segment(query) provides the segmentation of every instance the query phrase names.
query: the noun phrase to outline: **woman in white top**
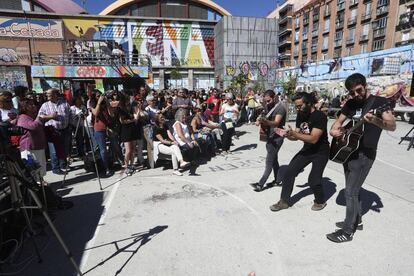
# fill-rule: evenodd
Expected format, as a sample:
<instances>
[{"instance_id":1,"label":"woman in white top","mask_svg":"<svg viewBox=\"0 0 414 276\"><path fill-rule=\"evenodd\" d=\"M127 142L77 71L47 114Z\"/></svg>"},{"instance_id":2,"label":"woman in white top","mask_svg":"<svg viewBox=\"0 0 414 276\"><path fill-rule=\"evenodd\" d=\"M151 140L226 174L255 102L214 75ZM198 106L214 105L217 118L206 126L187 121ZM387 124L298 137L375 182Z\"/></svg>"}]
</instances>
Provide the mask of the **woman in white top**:
<instances>
[{"instance_id":1,"label":"woman in white top","mask_svg":"<svg viewBox=\"0 0 414 276\"><path fill-rule=\"evenodd\" d=\"M232 141L232 137L235 133L235 125L238 119L239 113L238 105L234 101L233 93L226 93L226 103L221 106L220 115L223 116L223 121L221 122L221 126L223 131L222 144L222 148L225 153L230 153L230 148Z\"/></svg>"},{"instance_id":2,"label":"woman in white top","mask_svg":"<svg viewBox=\"0 0 414 276\"><path fill-rule=\"evenodd\" d=\"M184 153L184 158L190 159L190 162L194 160L198 151L199 147L198 143L194 139L194 138L190 133L189 127L186 122L187 118L187 111L181 108L176 111L175 117L175 122L173 125L173 134L174 138L178 143L181 149Z\"/></svg>"}]
</instances>

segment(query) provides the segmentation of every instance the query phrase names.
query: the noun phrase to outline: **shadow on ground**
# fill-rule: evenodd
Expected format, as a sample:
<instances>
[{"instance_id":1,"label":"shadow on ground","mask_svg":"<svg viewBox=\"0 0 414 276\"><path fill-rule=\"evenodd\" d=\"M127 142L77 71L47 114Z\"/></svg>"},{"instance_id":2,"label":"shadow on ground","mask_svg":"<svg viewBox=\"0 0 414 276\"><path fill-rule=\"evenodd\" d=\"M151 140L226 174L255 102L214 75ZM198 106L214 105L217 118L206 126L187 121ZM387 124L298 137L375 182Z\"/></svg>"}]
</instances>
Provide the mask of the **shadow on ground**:
<instances>
[{"instance_id":1,"label":"shadow on ground","mask_svg":"<svg viewBox=\"0 0 414 276\"><path fill-rule=\"evenodd\" d=\"M115 275L119 275L125 267L134 256L139 250L143 246L147 243L154 237L169 227L164 225L162 226L157 226L151 229L146 232L134 234L127 238L113 241L112 242L103 244L86 249L85 251L92 250L106 246L113 246L115 251L109 256L83 273L85 275L93 270L109 261L116 256L121 253L130 253L130 255L120 267L116 271ZM128 241L125 245L121 246L122 243ZM139 245L134 249L133 246L137 244Z\"/></svg>"},{"instance_id":2,"label":"shadow on ground","mask_svg":"<svg viewBox=\"0 0 414 276\"><path fill-rule=\"evenodd\" d=\"M322 179L322 184L325 196L326 201L327 201L335 194L337 185L333 182L332 182L330 178L325 177L323 178ZM312 190L307 183L306 185L296 186L299 187L308 187L292 196L289 203L292 206L298 202L298 201L307 196L312 195L313 195L313 191Z\"/></svg>"},{"instance_id":3,"label":"shadow on ground","mask_svg":"<svg viewBox=\"0 0 414 276\"><path fill-rule=\"evenodd\" d=\"M380 197L375 193L367 190L363 188L361 188L360 193L361 207L362 211L362 215L364 215L370 210L377 212L378 212L382 211L380 209L384 207L384 206ZM345 189L342 189L338 194L336 201L337 204L342 206L346 206L345 195Z\"/></svg>"},{"instance_id":4,"label":"shadow on ground","mask_svg":"<svg viewBox=\"0 0 414 276\"><path fill-rule=\"evenodd\" d=\"M36 230L36 241L40 250L43 263L38 263L35 255L33 246L31 240L26 240L23 244L21 251L18 252L18 259L13 262L22 264L18 265L2 266L2 273L14 273L22 269L25 269L16 275L24 276L43 275L50 275L69 276L76 275L75 269L64 252L60 244L42 217L34 217L32 221ZM102 213L104 209L102 205L104 192L99 192L77 196L67 197L64 199L75 203L71 209L54 213L55 218L54 223L62 238L72 253L76 263L79 265L87 242L93 237Z\"/></svg>"}]
</instances>

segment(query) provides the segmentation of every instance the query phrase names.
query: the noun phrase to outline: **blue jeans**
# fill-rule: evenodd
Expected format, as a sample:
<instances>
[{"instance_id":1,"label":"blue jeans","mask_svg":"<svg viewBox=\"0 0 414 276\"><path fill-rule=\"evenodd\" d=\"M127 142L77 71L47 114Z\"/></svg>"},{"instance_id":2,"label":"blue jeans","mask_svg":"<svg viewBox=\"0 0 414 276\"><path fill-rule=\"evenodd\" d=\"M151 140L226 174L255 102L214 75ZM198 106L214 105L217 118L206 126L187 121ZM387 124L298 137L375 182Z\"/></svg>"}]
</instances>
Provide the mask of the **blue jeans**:
<instances>
[{"instance_id":1,"label":"blue jeans","mask_svg":"<svg viewBox=\"0 0 414 276\"><path fill-rule=\"evenodd\" d=\"M65 169L66 167L66 160L58 159L56 153L55 148L53 143L49 142L48 143L49 155L50 157L52 170L53 172L57 172L62 169Z\"/></svg>"},{"instance_id":2,"label":"blue jeans","mask_svg":"<svg viewBox=\"0 0 414 276\"><path fill-rule=\"evenodd\" d=\"M103 163L104 168L107 170L108 168L108 152L106 146L106 131L95 131L94 133L95 139L98 145L100 151L100 155Z\"/></svg>"},{"instance_id":3,"label":"blue jeans","mask_svg":"<svg viewBox=\"0 0 414 276\"><path fill-rule=\"evenodd\" d=\"M280 139L268 141L266 144L266 148L267 152L266 159L265 170L259 182L259 183L262 187L266 182L272 171L273 169L274 176L274 180L277 181L278 179L279 162L278 161L278 153L283 143L283 138L280 138Z\"/></svg>"}]
</instances>

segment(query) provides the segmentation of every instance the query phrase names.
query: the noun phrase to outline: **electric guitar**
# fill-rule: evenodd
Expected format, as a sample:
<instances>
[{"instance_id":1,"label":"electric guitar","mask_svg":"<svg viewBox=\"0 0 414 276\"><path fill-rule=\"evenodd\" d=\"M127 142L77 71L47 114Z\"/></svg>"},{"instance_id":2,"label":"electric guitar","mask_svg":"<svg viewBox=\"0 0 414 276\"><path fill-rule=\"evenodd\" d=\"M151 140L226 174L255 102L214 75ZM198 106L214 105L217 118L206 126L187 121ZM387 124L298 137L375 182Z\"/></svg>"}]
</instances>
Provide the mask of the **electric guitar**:
<instances>
[{"instance_id":1,"label":"electric guitar","mask_svg":"<svg viewBox=\"0 0 414 276\"><path fill-rule=\"evenodd\" d=\"M331 144L330 149L330 153L329 160L339 163L345 163L351 155L359 148L361 139L364 134L364 123L366 122L363 117L359 121L351 120L344 128L345 132L342 136L333 138ZM371 112L374 116L380 117L382 113L391 109L389 103L387 103Z\"/></svg>"}]
</instances>

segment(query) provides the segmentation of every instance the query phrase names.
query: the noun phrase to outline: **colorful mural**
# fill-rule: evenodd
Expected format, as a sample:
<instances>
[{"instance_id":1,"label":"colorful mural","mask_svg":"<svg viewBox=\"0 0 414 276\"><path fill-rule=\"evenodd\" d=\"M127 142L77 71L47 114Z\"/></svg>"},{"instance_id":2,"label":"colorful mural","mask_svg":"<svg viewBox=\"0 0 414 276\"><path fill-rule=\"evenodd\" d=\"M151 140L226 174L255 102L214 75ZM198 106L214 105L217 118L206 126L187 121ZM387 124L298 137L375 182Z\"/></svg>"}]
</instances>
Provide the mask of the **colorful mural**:
<instances>
[{"instance_id":1,"label":"colorful mural","mask_svg":"<svg viewBox=\"0 0 414 276\"><path fill-rule=\"evenodd\" d=\"M3 36L17 38L21 37L32 38L63 39L62 24L60 20L44 20L36 19L16 18L0 17L0 36Z\"/></svg>"},{"instance_id":2,"label":"colorful mural","mask_svg":"<svg viewBox=\"0 0 414 276\"><path fill-rule=\"evenodd\" d=\"M125 52L132 52L134 44L140 55L148 55L151 61L153 67L166 67L171 66L192 67L205 67L210 68L214 66L214 25L202 24L194 22L143 20L116 20L110 21L87 19L83 20L75 19L63 19L65 31L69 34L68 39L73 39L80 38L90 40L113 41L121 45Z\"/></svg>"},{"instance_id":3,"label":"colorful mural","mask_svg":"<svg viewBox=\"0 0 414 276\"><path fill-rule=\"evenodd\" d=\"M30 53L28 48L26 47L20 47L12 48L4 47L0 47L0 65L30 65Z\"/></svg>"},{"instance_id":4,"label":"colorful mural","mask_svg":"<svg viewBox=\"0 0 414 276\"><path fill-rule=\"evenodd\" d=\"M141 67L131 66L127 69L124 67L117 68L121 71L120 72L109 66L31 66L31 73L33 78L118 78L125 74L129 75L131 71L143 78L148 78L148 67Z\"/></svg>"}]
</instances>

